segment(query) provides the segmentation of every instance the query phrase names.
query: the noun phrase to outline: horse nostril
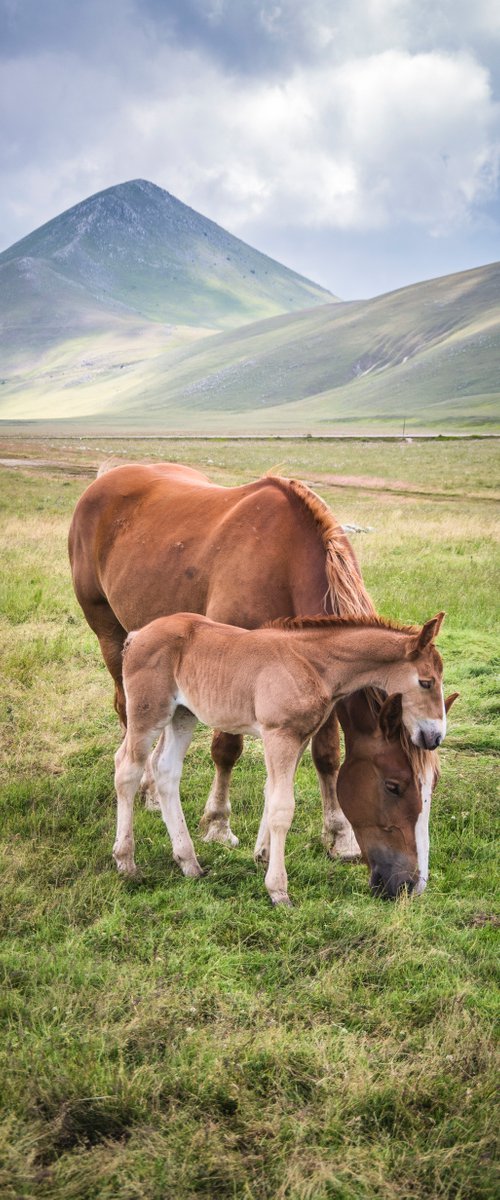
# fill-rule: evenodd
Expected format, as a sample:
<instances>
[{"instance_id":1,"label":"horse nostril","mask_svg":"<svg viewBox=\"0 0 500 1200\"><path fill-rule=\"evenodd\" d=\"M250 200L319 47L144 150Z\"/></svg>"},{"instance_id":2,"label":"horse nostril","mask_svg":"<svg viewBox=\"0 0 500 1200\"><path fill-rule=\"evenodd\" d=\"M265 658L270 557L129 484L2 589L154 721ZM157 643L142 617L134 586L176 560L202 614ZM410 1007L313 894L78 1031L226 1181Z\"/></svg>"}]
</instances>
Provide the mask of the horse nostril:
<instances>
[{"instance_id":1,"label":"horse nostril","mask_svg":"<svg viewBox=\"0 0 500 1200\"><path fill-rule=\"evenodd\" d=\"M431 750L437 749L442 741L442 735L439 733L423 733L422 739L424 744L424 748Z\"/></svg>"}]
</instances>

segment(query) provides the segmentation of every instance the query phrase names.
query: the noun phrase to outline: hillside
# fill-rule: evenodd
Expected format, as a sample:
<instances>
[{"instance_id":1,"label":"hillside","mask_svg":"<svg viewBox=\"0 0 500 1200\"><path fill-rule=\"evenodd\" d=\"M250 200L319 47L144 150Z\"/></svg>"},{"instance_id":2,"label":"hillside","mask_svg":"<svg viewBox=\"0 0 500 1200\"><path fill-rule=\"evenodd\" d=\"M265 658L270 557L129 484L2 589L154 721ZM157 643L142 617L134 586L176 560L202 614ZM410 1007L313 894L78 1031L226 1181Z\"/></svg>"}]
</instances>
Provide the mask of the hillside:
<instances>
[{"instance_id":1,"label":"hillside","mask_svg":"<svg viewBox=\"0 0 500 1200\"><path fill-rule=\"evenodd\" d=\"M111 323L123 310L149 321L214 329L232 328L258 319L315 305L331 299L330 293L250 247L152 183L136 179L101 192L72 207L0 254L1 308L0 318L14 339L31 320L36 320L38 344L54 340L54 326L62 315L61 333L79 334L108 309ZM40 310L37 300L42 289L46 298L45 310Z\"/></svg>"},{"instance_id":2,"label":"hillside","mask_svg":"<svg viewBox=\"0 0 500 1200\"><path fill-rule=\"evenodd\" d=\"M124 343L116 336L114 367L94 349L83 370L69 355L56 370L19 379L16 392L13 382L0 410L4 417L70 417L85 421L85 427L198 432L329 432L333 431L400 432L404 421L408 430L493 431L500 427L500 263L408 287L369 301L331 304L253 324L231 332L192 341L189 347L173 335L168 353L137 331L134 356L118 362Z\"/></svg>"},{"instance_id":3,"label":"hillside","mask_svg":"<svg viewBox=\"0 0 500 1200\"><path fill-rule=\"evenodd\" d=\"M500 263L414 285L367 301L343 303L234 238L152 184L136 181L102 192L61 215L0 255L0 313L3 336L0 383L0 420L77 420L86 426L175 431L265 432L400 431L404 421L410 430L490 431L500 427Z\"/></svg>"},{"instance_id":4,"label":"hillside","mask_svg":"<svg viewBox=\"0 0 500 1200\"><path fill-rule=\"evenodd\" d=\"M329 425L398 425L405 419L410 427L431 428L444 425L452 429L492 428L500 424L500 264L495 264L405 288L368 301L330 305L292 316L264 322L198 345L189 354L181 352L166 370L160 356L145 374L141 391L141 411L151 423L171 413L174 420L182 411L184 427L195 413L211 413L210 421L233 421L237 413L250 429L323 429ZM135 414L134 400L130 396L129 418Z\"/></svg>"}]
</instances>

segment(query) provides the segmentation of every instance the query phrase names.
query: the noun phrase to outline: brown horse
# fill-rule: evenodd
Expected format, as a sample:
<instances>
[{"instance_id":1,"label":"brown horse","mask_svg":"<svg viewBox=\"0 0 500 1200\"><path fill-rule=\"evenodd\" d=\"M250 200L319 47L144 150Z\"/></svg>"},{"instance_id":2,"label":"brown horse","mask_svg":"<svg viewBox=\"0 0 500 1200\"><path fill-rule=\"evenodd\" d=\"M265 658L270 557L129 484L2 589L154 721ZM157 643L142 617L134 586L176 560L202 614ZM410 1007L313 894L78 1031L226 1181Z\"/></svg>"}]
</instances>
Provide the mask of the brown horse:
<instances>
[{"instance_id":1,"label":"brown horse","mask_svg":"<svg viewBox=\"0 0 500 1200\"><path fill-rule=\"evenodd\" d=\"M397 626L376 617L353 620L333 617L280 620L263 629L247 630L188 613L159 618L128 637L124 652L123 677L127 708L127 733L116 756L117 828L114 857L120 871L134 872L132 818L134 797L154 741L161 739L151 762L163 817L172 840L174 856L186 875L202 874L183 816L179 792L183 760L197 720L237 735L252 734L263 739L267 773L264 811L254 853L268 863L265 883L273 903L289 903L284 855L286 837L294 812L293 782L297 764L310 738L322 727L337 702L359 688L374 687L401 693L401 720L414 745L439 744L447 728L442 687L442 661L433 643L445 614L441 613L421 627ZM374 839L373 830L364 847L374 875L389 893L404 886L411 890L420 883L421 859L416 838L394 844L382 827L380 840Z\"/></svg>"},{"instance_id":2,"label":"brown horse","mask_svg":"<svg viewBox=\"0 0 500 1200\"><path fill-rule=\"evenodd\" d=\"M398 867L398 854L406 852L406 847L415 845L419 872L413 895L419 895L427 885L429 866L429 821L432 793L439 777L439 762L437 753L417 748L408 736L402 720L402 697L396 693L384 701L374 689L365 689L351 695L337 704L336 711L344 732L347 754L338 776L337 793L342 808L354 828L364 861L371 866L370 885L374 893L393 899L404 881L404 875ZM458 697L458 693L454 693L445 700L446 714ZM388 870L389 861L394 865L394 870Z\"/></svg>"},{"instance_id":3,"label":"brown horse","mask_svg":"<svg viewBox=\"0 0 500 1200\"><path fill-rule=\"evenodd\" d=\"M324 502L301 482L268 476L238 488L219 487L193 468L172 464L153 465L123 465L103 472L87 489L76 506L69 537L69 550L75 591L87 620L99 639L103 657L115 682L115 706L125 728L126 715L122 681L122 650L127 633L162 615L186 610L252 629L281 616L303 616L314 613L362 616L375 611L363 584L356 559L347 538ZM334 712L313 738L311 748L320 783L323 806L323 838L329 852L347 859L360 854L352 830L336 800L336 780L341 759L337 719ZM232 769L242 750L242 736L216 732L211 747L217 772L202 819L206 839L238 843L229 826L229 783Z\"/></svg>"}]
</instances>

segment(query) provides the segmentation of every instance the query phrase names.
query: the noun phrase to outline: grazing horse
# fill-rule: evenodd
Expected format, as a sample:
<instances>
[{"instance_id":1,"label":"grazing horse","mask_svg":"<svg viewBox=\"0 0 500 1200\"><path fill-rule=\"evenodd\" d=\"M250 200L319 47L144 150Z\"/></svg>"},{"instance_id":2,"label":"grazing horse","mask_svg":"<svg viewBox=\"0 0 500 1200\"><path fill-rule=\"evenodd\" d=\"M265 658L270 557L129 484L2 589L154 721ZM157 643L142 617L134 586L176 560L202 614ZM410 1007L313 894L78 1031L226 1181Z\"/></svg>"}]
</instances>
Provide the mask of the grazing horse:
<instances>
[{"instance_id":1,"label":"grazing horse","mask_svg":"<svg viewBox=\"0 0 500 1200\"><path fill-rule=\"evenodd\" d=\"M325 503L302 482L269 476L239 487L220 487L193 468L169 463L156 465L121 465L103 470L79 499L69 533L69 549L75 593L87 620L98 637L103 657L115 683L115 707L125 729L126 711L122 679L122 650L128 632L164 615L186 610L251 629L283 616L304 616L322 612L344 616L366 616L375 611L362 579L352 547ZM340 763L340 746L337 719L334 712L313 737L311 751L318 775L323 803L323 840L329 853L348 859L360 854L351 828L336 800L336 780ZM217 770L202 820L206 840L238 844L229 824L229 785L232 768L242 752L243 736L218 731L214 735L211 752Z\"/></svg>"},{"instance_id":2,"label":"grazing horse","mask_svg":"<svg viewBox=\"0 0 500 1200\"><path fill-rule=\"evenodd\" d=\"M113 853L119 870L134 872L133 800L155 738L161 738L151 761L163 817L172 841L174 858L187 876L202 874L182 812L179 790L183 761L197 721L237 735L251 734L262 738L267 771L264 811L255 848L256 857L268 862L265 884L273 904L289 903L284 853L286 837L294 812L293 783L297 764L310 738L320 729L339 700L360 688L373 687L401 694L401 721L415 746L435 749L445 735L446 723L442 684L442 661L433 643L445 614L441 613L420 628L394 625L375 616L355 619L330 617L283 619L257 630L244 629L185 612L157 619L128 637L123 658L123 680L127 709L127 733L116 756L117 834ZM382 832L380 844L367 840L368 854L374 857L377 880L391 894L394 879L411 891L421 880L416 845L400 843L395 848Z\"/></svg>"},{"instance_id":3,"label":"grazing horse","mask_svg":"<svg viewBox=\"0 0 500 1200\"><path fill-rule=\"evenodd\" d=\"M353 827L365 861L371 868L370 883L373 893L393 899L405 878L397 864L398 855L408 849L417 860L419 875L412 894L420 895L427 885L429 866L429 819L432 793L439 777L439 762L437 753L416 747L408 736L402 720L402 698L398 692L384 700L374 689L365 689L351 695L337 704L336 711L344 733L347 755L338 775L337 791L340 804ZM458 693L454 693L445 700L446 714L458 697ZM394 871L387 873L388 857L394 862Z\"/></svg>"}]
</instances>

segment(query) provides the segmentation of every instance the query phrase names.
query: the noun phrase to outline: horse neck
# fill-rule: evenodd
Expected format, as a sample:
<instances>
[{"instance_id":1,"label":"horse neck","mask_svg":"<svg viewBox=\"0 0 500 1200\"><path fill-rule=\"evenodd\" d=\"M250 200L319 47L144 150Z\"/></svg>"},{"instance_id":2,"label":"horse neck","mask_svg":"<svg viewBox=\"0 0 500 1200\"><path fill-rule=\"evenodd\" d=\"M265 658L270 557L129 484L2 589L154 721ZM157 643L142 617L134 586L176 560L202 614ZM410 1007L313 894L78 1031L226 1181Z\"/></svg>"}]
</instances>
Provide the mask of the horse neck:
<instances>
[{"instance_id":1,"label":"horse neck","mask_svg":"<svg viewBox=\"0 0 500 1200\"><path fill-rule=\"evenodd\" d=\"M391 679L395 668L404 659L408 640L405 633L383 627L337 625L333 624L305 629L294 635L300 642L301 653L315 666L330 691L345 694L370 686L376 686L387 692L391 691Z\"/></svg>"}]
</instances>

